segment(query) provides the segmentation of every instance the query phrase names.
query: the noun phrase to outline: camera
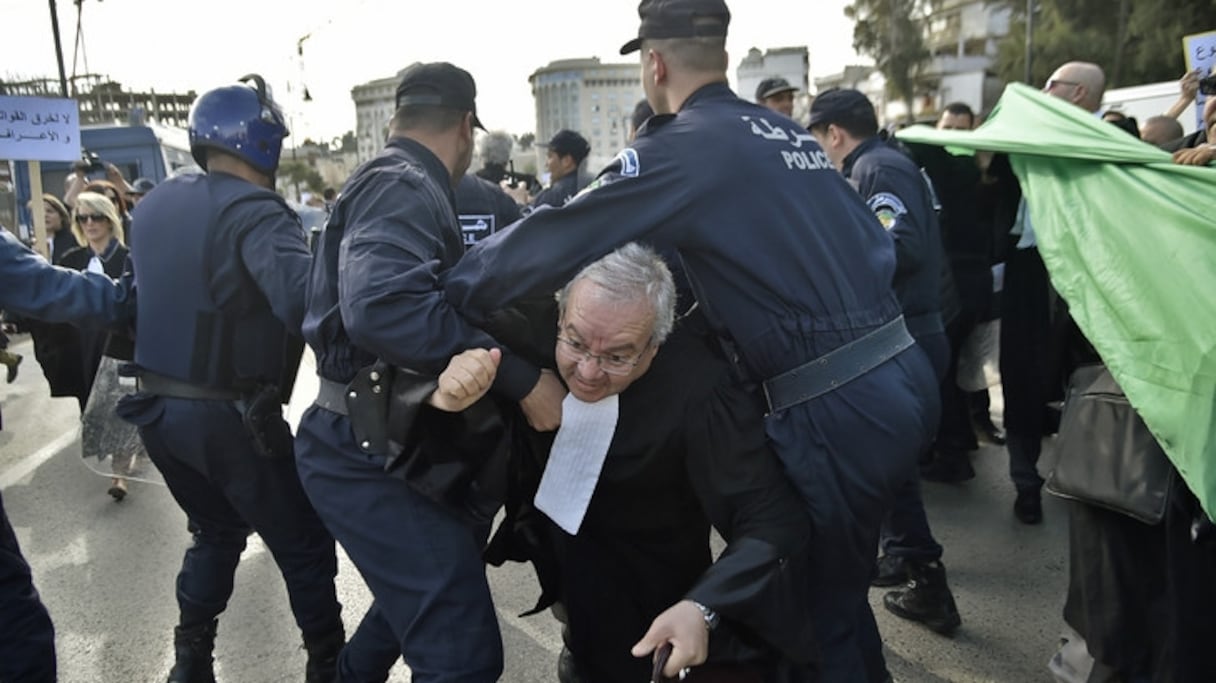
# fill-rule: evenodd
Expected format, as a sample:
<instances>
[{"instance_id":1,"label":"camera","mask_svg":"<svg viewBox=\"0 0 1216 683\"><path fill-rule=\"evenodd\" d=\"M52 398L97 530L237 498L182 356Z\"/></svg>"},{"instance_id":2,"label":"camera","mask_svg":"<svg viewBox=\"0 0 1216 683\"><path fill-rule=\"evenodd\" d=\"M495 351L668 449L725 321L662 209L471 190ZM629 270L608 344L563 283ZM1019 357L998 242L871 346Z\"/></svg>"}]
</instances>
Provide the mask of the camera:
<instances>
[{"instance_id":1,"label":"camera","mask_svg":"<svg viewBox=\"0 0 1216 683\"><path fill-rule=\"evenodd\" d=\"M1199 80L1199 92L1207 96L1211 96L1216 95L1216 75L1211 75Z\"/></svg>"},{"instance_id":2,"label":"camera","mask_svg":"<svg viewBox=\"0 0 1216 683\"><path fill-rule=\"evenodd\" d=\"M105 165L98 154L85 150L82 152L82 159L72 165L75 170L87 173L97 173L105 171Z\"/></svg>"}]
</instances>

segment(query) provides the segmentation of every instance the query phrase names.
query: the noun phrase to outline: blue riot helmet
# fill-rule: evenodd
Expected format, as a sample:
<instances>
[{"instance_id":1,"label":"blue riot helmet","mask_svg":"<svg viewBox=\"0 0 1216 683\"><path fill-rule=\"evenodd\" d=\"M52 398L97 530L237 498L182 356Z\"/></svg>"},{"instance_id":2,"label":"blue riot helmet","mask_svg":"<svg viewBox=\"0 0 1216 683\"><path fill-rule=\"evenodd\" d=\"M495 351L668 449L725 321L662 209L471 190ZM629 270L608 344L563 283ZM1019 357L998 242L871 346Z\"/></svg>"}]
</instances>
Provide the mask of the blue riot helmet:
<instances>
[{"instance_id":1,"label":"blue riot helmet","mask_svg":"<svg viewBox=\"0 0 1216 683\"><path fill-rule=\"evenodd\" d=\"M189 139L192 156L203 169L207 169L205 149L212 148L222 150L241 158L262 173L272 175L278 167L283 138L289 134L281 109L274 101L269 87L260 75L250 74L238 80L238 84L219 87L203 93L194 103L189 115Z\"/></svg>"}]
</instances>

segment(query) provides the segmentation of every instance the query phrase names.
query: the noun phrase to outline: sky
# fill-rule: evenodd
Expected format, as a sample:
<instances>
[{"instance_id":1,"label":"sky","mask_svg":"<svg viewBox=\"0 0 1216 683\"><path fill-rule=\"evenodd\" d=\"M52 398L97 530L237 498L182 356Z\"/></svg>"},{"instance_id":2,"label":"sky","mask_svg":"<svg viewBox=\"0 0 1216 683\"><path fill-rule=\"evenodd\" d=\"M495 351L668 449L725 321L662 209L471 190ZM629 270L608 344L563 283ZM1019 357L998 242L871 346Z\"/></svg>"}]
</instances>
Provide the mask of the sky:
<instances>
[{"instance_id":1,"label":"sky","mask_svg":"<svg viewBox=\"0 0 1216 683\"><path fill-rule=\"evenodd\" d=\"M637 55L619 56L619 46L638 32L637 0L340 0L332 3L309 0L82 0L83 50L75 50L77 7L71 0L56 0L66 73L93 73L106 74L129 90L204 91L254 71L264 75L290 119L295 139L331 140L356 127L351 86L392 75L414 61L449 61L470 71L477 81L479 115L489 128L521 133L532 130L535 112L527 76L554 60L598 56L604 63L636 62ZM733 0L727 48L731 58L730 76L749 48L808 46L812 78L840 71L847 64L867 62L851 49L852 23L842 15L847 0ZM0 22L6 27L0 42L0 77L7 79L58 76L48 3L37 0L0 0ZM313 99L302 101L304 85Z\"/></svg>"}]
</instances>

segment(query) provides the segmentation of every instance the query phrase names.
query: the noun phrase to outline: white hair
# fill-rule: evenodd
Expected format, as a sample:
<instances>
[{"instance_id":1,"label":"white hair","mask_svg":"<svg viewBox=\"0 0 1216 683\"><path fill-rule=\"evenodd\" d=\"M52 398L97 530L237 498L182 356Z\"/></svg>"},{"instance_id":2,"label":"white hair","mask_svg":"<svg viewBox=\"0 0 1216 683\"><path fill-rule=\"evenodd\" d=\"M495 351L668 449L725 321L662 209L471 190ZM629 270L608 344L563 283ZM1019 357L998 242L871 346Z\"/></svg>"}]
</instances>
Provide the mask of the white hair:
<instances>
[{"instance_id":1,"label":"white hair","mask_svg":"<svg viewBox=\"0 0 1216 683\"><path fill-rule=\"evenodd\" d=\"M632 241L585 267L555 295L559 306L559 316L564 318L570 293L577 282L587 280L597 285L603 295L613 302L630 302L647 301L651 306L654 318L651 340L655 345L663 343L674 326L676 297L675 286L671 273L663 259L650 248Z\"/></svg>"}]
</instances>

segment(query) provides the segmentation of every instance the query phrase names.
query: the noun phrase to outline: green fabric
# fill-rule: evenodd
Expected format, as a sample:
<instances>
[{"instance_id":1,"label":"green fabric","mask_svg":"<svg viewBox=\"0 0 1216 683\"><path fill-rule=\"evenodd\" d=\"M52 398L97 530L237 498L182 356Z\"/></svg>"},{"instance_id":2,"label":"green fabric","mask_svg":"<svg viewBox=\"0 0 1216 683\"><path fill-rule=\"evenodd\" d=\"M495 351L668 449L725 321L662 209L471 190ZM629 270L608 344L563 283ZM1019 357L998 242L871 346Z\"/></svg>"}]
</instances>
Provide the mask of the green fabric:
<instances>
[{"instance_id":1,"label":"green fabric","mask_svg":"<svg viewBox=\"0 0 1216 683\"><path fill-rule=\"evenodd\" d=\"M1216 168L1174 165L1169 154L1139 140L1077 107L1020 84L1010 84L986 123L976 131L940 131L918 125L898 132L900 140L1008 153L1028 204L1039 250L1055 287L1068 304L1074 320L1101 356L1208 514L1216 521Z\"/></svg>"}]
</instances>

